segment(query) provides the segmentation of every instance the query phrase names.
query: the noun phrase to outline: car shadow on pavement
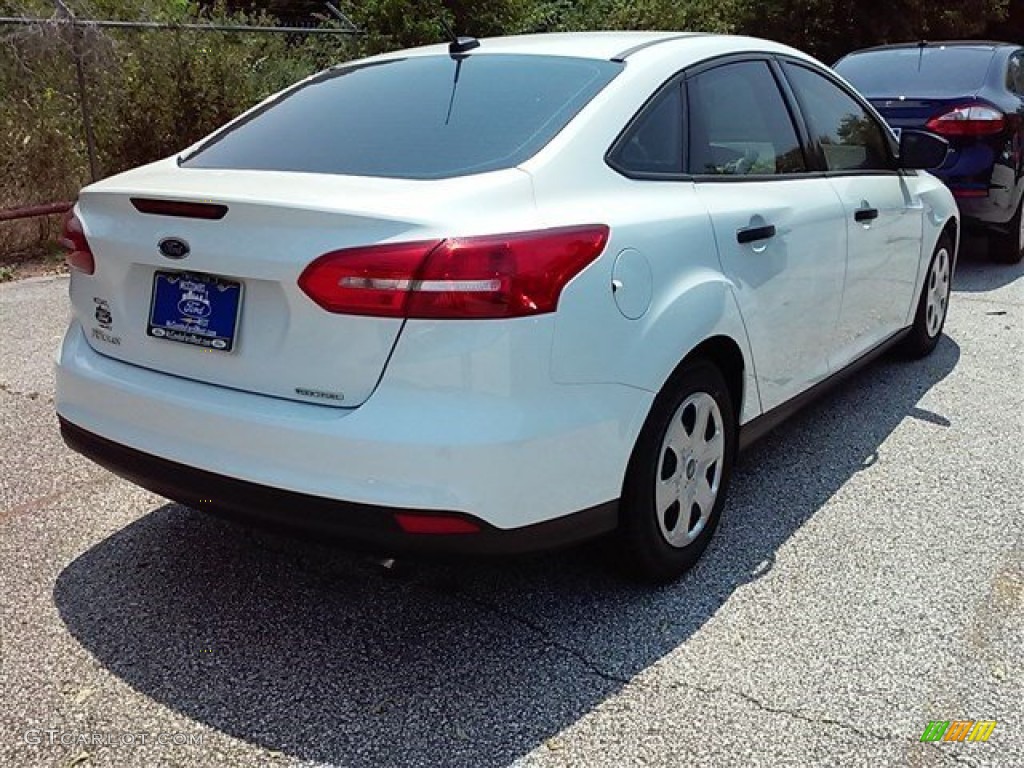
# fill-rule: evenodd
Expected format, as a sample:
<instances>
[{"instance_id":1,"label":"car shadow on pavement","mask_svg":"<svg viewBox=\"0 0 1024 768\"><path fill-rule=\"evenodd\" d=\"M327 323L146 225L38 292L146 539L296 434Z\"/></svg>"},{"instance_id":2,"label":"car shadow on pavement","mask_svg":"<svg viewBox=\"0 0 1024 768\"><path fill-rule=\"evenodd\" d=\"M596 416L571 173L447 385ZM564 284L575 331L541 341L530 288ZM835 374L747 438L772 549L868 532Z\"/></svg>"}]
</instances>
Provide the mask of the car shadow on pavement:
<instances>
[{"instance_id":1,"label":"car shadow on pavement","mask_svg":"<svg viewBox=\"0 0 1024 768\"><path fill-rule=\"evenodd\" d=\"M61 573L54 590L55 603L70 633L106 668L141 693L194 720L261 747L306 760L349 766L412 765L505 766L570 726L696 633L739 587L768 573L780 548L857 472L879 460L878 447L905 418L921 418L941 429L953 415L933 414L918 406L925 393L955 369L961 349L946 336L929 359L910 364L886 357L758 443L742 458L719 532L702 561L677 584L658 588L631 584L611 566L613 547L606 541L563 553L508 560L400 564L393 571L327 546L248 530L172 504L163 505L82 554Z\"/></svg>"}]
</instances>

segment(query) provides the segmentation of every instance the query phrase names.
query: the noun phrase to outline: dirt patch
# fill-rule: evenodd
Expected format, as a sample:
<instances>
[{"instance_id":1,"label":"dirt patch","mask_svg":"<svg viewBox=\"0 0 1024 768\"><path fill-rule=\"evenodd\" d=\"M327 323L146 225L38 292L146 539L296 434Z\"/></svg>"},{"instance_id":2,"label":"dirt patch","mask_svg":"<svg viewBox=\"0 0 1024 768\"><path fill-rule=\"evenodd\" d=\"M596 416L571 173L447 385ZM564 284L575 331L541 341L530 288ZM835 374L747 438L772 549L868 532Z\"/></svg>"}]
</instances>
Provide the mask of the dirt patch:
<instances>
[{"instance_id":1,"label":"dirt patch","mask_svg":"<svg viewBox=\"0 0 1024 768\"><path fill-rule=\"evenodd\" d=\"M63 251L55 243L43 242L19 251L4 253L0 252L0 283L32 277L62 274L67 274L68 268L64 261Z\"/></svg>"}]
</instances>

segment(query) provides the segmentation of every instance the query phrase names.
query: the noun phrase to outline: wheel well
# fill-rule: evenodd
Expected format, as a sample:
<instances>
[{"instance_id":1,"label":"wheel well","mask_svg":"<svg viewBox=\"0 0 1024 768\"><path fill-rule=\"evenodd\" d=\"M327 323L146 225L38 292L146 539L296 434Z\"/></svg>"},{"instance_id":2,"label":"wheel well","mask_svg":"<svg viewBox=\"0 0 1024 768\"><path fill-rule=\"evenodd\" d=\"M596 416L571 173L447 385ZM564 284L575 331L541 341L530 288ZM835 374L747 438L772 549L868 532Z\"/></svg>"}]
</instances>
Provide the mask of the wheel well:
<instances>
[{"instance_id":1,"label":"wheel well","mask_svg":"<svg viewBox=\"0 0 1024 768\"><path fill-rule=\"evenodd\" d=\"M687 363L697 358L702 358L710 361L720 370L725 378L737 417L742 413L744 388L744 361L742 353L737 343L732 339L726 336L715 336L704 341L692 350L680 364L680 368Z\"/></svg>"}]
</instances>

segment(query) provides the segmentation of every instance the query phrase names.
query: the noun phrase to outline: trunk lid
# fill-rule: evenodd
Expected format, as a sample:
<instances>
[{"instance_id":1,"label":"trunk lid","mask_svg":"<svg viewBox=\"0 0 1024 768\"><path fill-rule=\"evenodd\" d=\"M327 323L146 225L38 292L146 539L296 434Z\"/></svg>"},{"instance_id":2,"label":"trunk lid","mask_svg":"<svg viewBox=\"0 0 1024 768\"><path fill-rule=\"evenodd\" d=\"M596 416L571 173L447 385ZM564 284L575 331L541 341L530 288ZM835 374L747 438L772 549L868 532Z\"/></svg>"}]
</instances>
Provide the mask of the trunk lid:
<instances>
[{"instance_id":1,"label":"trunk lid","mask_svg":"<svg viewBox=\"0 0 1024 768\"><path fill-rule=\"evenodd\" d=\"M173 375L251 392L340 407L356 407L368 398L380 380L404 322L400 319L331 314L312 301L298 286L298 277L307 265L325 252L377 243L436 239L532 226L536 218L529 176L515 169L447 180L419 181L263 171L182 169L172 159L117 176L84 189L77 209L96 263L94 275L74 274L71 291L73 311L83 325L91 347L106 356ZM241 286L231 351L171 341L168 333L151 334L156 273L173 273L159 291L157 321L181 313L180 321L200 323L205 315L229 328L233 285L205 282L210 275ZM209 220L142 213L131 203L136 198L219 204L229 208L222 220ZM172 259L162 254L158 244L169 238L188 245L187 257ZM500 212L500 224L485 212Z\"/></svg>"},{"instance_id":2,"label":"trunk lid","mask_svg":"<svg viewBox=\"0 0 1024 768\"><path fill-rule=\"evenodd\" d=\"M938 97L926 98L907 96L872 97L868 100L893 128L923 128L929 120L974 99L974 93L956 97Z\"/></svg>"}]
</instances>

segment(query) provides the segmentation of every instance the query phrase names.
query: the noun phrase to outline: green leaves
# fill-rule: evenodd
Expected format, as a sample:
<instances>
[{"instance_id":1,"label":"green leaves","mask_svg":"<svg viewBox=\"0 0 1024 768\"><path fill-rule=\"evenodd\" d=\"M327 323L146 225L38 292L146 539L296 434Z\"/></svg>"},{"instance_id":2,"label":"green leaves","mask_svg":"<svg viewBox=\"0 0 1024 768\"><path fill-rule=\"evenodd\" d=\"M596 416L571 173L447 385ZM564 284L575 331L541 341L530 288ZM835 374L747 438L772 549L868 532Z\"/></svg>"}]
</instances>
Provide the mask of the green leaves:
<instances>
[{"instance_id":1,"label":"green leaves","mask_svg":"<svg viewBox=\"0 0 1024 768\"><path fill-rule=\"evenodd\" d=\"M742 0L738 22L739 29L749 30L758 36L785 42L815 55L827 63L832 63L849 51L878 44L929 39L961 39L988 35L1009 40L1008 33L1001 25L1009 12L1009 0L888 0L884 14L874 11L858 0Z\"/></svg>"},{"instance_id":2,"label":"green leaves","mask_svg":"<svg viewBox=\"0 0 1024 768\"><path fill-rule=\"evenodd\" d=\"M656 29L746 33L790 43L830 63L852 49L886 42L986 35L1010 40L1024 38L1024 3L1007 0L889 0L884 14L868 11L860 0L417 0L334 0L338 8L366 33L358 38L172 31L85 31L81 41L102 173L107 174L177 152L271 93L315 71L362 54L443 41L439 20L444 19L458 33L480 37L533 32L606 29ZM84 141L69 31L50 24L41 29L0 27L0 174L5 179L0 204L43 202L69 197L87 180ZM178 22L267 23L313 21L343 25L328 13L322 0L66 0L80 17ZM53 0L0 0L0 12L10 15L53 16Z\"/></svg>"}]
</instances>

